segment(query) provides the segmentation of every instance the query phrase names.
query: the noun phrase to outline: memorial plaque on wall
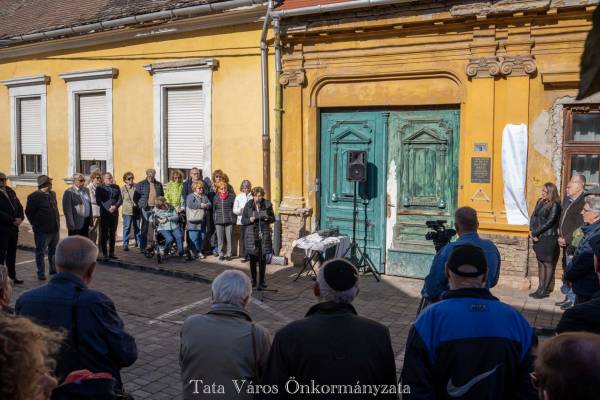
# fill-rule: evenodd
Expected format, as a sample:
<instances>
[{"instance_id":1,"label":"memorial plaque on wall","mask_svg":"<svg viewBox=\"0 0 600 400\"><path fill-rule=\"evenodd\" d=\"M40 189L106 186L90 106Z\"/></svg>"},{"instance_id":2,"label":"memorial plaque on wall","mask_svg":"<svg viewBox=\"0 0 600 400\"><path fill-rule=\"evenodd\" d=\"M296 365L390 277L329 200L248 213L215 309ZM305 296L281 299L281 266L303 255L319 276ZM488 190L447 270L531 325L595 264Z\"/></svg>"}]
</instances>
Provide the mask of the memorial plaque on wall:
<instances>
[{"instance_id":1,"label":"memorial plaque on wall","mask_svg":"<svg viewBox=\"0 0 600 400\"><path fill-rule=\"evenodd\" d=\"M472 157L471 160L471 183L490 183L491 177L491 157Z\"/></svg>"}]
</instances>

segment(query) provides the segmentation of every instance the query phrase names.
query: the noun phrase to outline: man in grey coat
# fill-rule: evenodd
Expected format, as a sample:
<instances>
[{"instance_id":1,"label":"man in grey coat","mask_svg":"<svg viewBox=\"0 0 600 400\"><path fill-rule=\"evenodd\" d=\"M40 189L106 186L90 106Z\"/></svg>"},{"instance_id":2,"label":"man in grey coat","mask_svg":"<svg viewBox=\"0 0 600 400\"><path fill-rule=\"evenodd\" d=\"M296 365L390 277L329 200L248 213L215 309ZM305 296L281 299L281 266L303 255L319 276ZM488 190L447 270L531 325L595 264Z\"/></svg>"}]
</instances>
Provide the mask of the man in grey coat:
<instances>
[{"instance_id":1,"label":"man in grey coat","mask_svg":"<svg viewBox=\"0 0 600 400\"><path fill-rule=\"evenodd\" d=\"M88 236L90 226L92 223L92 209L91 198L89 190L85 185L85 177L81 174L76 174L73 178L73 185L64 192L62 202L63 210L68 230L68 236L78 235L86 237Z\"/></svg>"},{"instance_id":2,"label":"man in grey coat","mask_svg":"<svg viewBox=\"0 0 600 400\"><path fill-rule=\"evenodd\" d=\"M212 305L208 314L191 316L184 323L181 334L180 361L184 400L197 399L254 399L252 384L256 385L267 360L272 338L266 329L253 322L246 309L251 297L252 288L250 280L245 273L234 270L227 270L220 274L212 283Z\"/></svg>"}]
</instances>

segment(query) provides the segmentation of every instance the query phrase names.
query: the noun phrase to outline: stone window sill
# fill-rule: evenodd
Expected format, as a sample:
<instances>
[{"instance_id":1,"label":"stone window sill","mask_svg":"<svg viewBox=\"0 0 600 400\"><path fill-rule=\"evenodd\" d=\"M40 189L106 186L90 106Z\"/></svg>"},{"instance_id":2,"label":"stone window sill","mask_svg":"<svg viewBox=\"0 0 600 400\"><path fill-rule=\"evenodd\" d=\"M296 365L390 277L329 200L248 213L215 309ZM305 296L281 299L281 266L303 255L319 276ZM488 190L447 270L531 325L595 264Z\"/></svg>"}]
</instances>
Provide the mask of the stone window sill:
<instances>
[{"instance_id":1,"label":"stone window sill","mask_svg":"<svg viewBox=\"0 0 600 400\"><path fill-rule=\"evenodd\" d=\"M24 186L33 186L38 187L37 180L38 175L11 175L13 176L8 176L8 178L12 186L17 186L15 185Z\"/></svg>"}]
</instances>

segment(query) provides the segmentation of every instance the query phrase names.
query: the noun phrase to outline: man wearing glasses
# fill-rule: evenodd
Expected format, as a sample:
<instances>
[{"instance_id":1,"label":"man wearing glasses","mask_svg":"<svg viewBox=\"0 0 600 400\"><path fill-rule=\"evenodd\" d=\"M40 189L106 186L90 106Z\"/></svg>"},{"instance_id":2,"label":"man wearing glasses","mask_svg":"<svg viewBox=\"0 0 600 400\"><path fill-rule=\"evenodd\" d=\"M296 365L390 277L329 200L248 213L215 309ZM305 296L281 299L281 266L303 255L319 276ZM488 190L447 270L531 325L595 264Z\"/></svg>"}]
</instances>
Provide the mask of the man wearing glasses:
<instances>
[{"instance_id":1,"label":"man wearing glasses","mask_svg":"<svg viewBox=\"0 0 600 400\"><path fill-rule=\"evenodd\" d=\"M85 177L81 174L76 174L73 179L73 185L64 192L62 201L63 209L69 236L79 235L87 237L89 233L89 229L92 224L92 209L91 198L89 190L85 185Z\"/></svg>"},{"instance_id":2,"label":"man wearing glasses","mask_svg":"<svg viewBox=\"0 0 600 400\"><path fill-rule=\"evenodd\" d=\"M0 264L6 265L8 272L8 276L12 279L15 284L22 284L22 280L17 279L15 266L19 227L24 218L23 208L15 192L11 188L6 186L7 181L7 177L4 173L0 172Z\"/></svg>"},{"instance_id":3,"label":"man wearing glasses","mask_svg":"<svg viewBox=\"0 0 600 400\"><path fill-rule=\"evenodd\" d=\"M576 296L575 304L577 305L590 300L595 293L600 290L600 284L594 268L594 252L591 244L594 238L600 234L600 197L592 195L586 197L582 213L584 224L581 228L584 235L575 252L573 257L564 274L564 279L570 283Z\"/></svg>"}]
</instances>

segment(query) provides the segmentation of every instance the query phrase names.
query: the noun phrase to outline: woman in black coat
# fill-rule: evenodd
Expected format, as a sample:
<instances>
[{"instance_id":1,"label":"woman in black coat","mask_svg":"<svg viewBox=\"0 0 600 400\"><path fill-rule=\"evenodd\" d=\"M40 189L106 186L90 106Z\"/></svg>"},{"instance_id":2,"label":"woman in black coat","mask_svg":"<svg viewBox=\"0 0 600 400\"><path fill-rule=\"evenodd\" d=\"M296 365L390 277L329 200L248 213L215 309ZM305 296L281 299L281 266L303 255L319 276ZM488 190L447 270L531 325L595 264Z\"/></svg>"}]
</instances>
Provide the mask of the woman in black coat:
<instances>
[{"instance_id":1,"label":"woman in black coat","mask_svg":"<svg viewBox=\"0 0 600 400\"><path fill-rule=\"evenodd\" d=\"M537 200L536 206L530 220L530 235L533 241L533 248L538 262L539 280L538 290L530 294L531 297L539 299L549 297L551 284L554 277L555 269L559 254L558 239L558 227L561 211L560 200L557 188L553 183L547 182L543 187L540 199Z\"/></svg>"},{"instance_id":2,"label":"woman in black coat","mask_svg":"<svg viewBox=\"0 0 600 400\"><path fill-rule=\"evenodd\" d=\"M247 226L246 230L245 239L246 253L250 259L250 267L253 287L257 287L257 263L259 267L259 278L257 290L261 290L267 287L265 275L266 269L266 255L273 252L271 224L275 221L272 205L268 200L264 199L265 192L262 187L254 187L251 192L253 199L247 202L243 210L241 224Z\"/></svg>"}]
</instances>

